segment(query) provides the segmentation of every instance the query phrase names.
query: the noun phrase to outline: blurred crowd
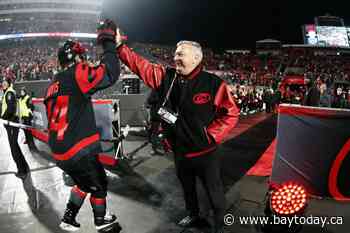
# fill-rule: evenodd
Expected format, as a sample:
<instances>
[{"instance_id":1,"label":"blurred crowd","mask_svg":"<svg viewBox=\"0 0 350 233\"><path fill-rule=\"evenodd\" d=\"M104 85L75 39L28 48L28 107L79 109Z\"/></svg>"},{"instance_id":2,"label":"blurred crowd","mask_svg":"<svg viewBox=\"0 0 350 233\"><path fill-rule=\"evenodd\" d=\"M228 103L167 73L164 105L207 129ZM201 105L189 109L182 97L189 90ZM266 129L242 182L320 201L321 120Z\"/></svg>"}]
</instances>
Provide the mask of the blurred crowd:
<instances>
[{"instance_id":1,"label":"blurred crowd","mask_svg":"<svg viewBox=\"0 0 350 233\"><path fill-rule=\"evenodd\" d=\"M13 80L20 81L27 81L43 79L45 80L49 79L57 68L56 60L55 59L56 49L51 47L43 46L27 46L29 47L0 48L0 68L1 76L5 78L9 78Z\"/></svg>"},{"instance_id":2,"label":"blurred crowd","mask_svg":"<svg viewBox=\"0 0 350 233\"><path fill-rule=\"evenodd\" d=\"M272 112L279 103L302 104L316 106L329 107L350 108L350 57L338 54L330 55L318 55L311 49L291 49L283 51L278 55L258 55L250 53L240 53L226 52L216 53L209 49L204 49L203 68L216 74L226 80L232 87L232 93L241 109L242 113L247 114L263 111ZM58 43L48 45L44 43L28 43L24 46L19 41L15 46L0 46L0 77L5 78L10 78L18 81L49 80L58 69L56 58ZM142 55L152 57L152 61L172 66L174 47L138 43L134 45ZM287 76L297 77L305 81L281 87L281 82ZM83 45L88 48L90 60L94 60L97 56L97 48L92 44L87 43ZM111 97L111 91L107 90L101 95L105 98ZM121 74L131 74L129 70L123 65ZM286 70L291 67L299 71L294 73Z\"/></svg>"},{"instance_id":3,"label":"blurred crowd","mask_svg":"<svg viewBox=\"0 0 350 233\"><path fill-rule=\"evenodd\" d=\"M41 41L32 42L28 41L25 42L17 41L9 46L4 46L0 47L0 78L8 78L17 81L49 80L53 77L54 73L59 69L57 61L57 53L59 45L63 41L56 41L50 45L41 43ZM88 58L93 61L96 60L97 53L95 45L88 43L84 43L84 47L88 49Z\"/></svg>"}]
</instances>

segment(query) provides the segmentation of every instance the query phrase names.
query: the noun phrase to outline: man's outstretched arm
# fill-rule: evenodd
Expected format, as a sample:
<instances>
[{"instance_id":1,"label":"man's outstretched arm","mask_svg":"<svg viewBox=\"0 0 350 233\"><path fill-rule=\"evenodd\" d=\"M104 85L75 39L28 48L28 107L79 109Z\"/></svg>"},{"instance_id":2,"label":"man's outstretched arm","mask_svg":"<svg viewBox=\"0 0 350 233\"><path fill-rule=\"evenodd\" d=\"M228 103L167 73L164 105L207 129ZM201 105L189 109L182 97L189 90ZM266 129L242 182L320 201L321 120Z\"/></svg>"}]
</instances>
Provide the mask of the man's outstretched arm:
<instances>
[{"instance_id":1,"label":"man's outstretched arm","mask_svg":"<svg viewBox=\"0 0 350 233\"><path fill-rule=\"evenodd\" d=\"M122 44L117 48L117 52L121 61L128 66L130 70L140 77L146 85L153 89L157 89L160 85L165 76L166 70L164 66L157 64L153 64L146 59L139 55L133 51L126 45Z\"/></svg>"}]
</instances>

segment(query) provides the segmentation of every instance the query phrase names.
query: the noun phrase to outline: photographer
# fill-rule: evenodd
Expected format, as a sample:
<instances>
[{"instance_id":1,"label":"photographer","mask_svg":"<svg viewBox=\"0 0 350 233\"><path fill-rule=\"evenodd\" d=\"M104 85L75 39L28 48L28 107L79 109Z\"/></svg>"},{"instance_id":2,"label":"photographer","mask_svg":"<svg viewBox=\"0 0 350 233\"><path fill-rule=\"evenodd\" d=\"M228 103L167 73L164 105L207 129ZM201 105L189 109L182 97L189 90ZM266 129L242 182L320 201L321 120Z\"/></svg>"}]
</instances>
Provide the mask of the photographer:
<instances>
[{"instance_id":1,"label":"photographer","mask_svg":"<svg viewBox=\"0 0 350 233\"><path fill-rule=\"evenodd\" d=\"M196 176L201 180L209 197L210 203L214 211L214 233L223 233L223 219L225 211L225 198L220 174L220 160L218 147L233 129L238 121L239 111L235 104L229 88L226 82L214 75L204 71L201 64L203 56L201 47L197 42L187 41L180 41L177 46L174 58L176 68L171 68L156 64L152 64L147 60L134 52L126 45L122 43L121 35L117 29L116 41L118 46L117 51L121 60L125 64L145 82L149 87L158 91L160 95L161 106L158 112L162 120L162 126L165 131L166 137L175 155L176 172L182 186L188 215L178 223L184 227L197 226L203 222L200 216L196 188Z\"/></svg>"}]
</instances>

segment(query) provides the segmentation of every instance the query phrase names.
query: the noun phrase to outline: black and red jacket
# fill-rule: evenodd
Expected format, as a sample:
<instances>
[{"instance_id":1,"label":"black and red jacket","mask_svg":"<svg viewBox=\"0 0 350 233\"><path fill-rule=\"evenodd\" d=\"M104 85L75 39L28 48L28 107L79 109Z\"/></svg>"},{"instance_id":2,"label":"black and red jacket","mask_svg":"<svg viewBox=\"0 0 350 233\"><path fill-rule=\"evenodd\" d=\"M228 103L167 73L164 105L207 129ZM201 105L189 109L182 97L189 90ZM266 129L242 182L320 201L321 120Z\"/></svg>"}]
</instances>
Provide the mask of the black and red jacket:
<instances>
[{"instance_id":1,"label":"black and red jacket","mask_svg":"<svg viewBox=\"0 0 350 233\"><path fill-rule=\"evenodd\" d=\"M189 158L201 155L211 151L215 149L217 144L221 144L238 122L239 111L235 104L234 100L230 93L227 83L215 75L206 72L199 66L187 77L177 77L174 84L169 100L166 104L166 107L179 114L178 119L174 126L162 122L163 127L166 131L166 134L172 148L176 154L182 154ZM150 87L159 91L161 102L165 99L166 94L175 76L175 69L171 68L166 68L160 65L151 63L134 52L124 44L117 49L120 59Z\"/></svg>"},{"instance_id":2,"label":"black and red jacket","mask_svg":"<svg viewBox=\"0 0 350 233\"><path fill-rule=\"evenodd\" d=\"M100 65L92 67L87 64L83 63L74 64L57 74L47 90L45 100L48 121L49 141L49 145L56 160L61 160L78 159L82 156L87 155L98 154L101 150L101 146L99 142L100 136L97 129L96 124L91 97L96 91L107 88L116 82L120 74L120 69L119 60L115 52L115 44L111 42L107 42L103 45L104 53Z\"/></svg>"}]
</instances>

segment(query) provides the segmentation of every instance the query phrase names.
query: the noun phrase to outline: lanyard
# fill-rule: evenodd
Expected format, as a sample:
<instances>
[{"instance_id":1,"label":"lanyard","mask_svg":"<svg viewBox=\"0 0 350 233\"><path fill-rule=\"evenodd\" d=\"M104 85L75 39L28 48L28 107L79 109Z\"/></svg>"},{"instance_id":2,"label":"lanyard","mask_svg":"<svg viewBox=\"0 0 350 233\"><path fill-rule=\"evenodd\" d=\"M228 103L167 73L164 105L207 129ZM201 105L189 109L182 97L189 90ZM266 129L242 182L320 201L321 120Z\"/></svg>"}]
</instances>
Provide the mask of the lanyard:
<instances>
[{"instance_id":1,"label":"lanyard","mask_svg":"<svg viewBox=\"0 0 350 233\"><path fill-rule=\"evenodd\" d=\"M173 79L169 89L168 90L165 98L162 104L162 107L164 107L170 96L174 83L177 78L177 74L175 72L175 76L174 79Z\"/></svg>"}]
</instances>

